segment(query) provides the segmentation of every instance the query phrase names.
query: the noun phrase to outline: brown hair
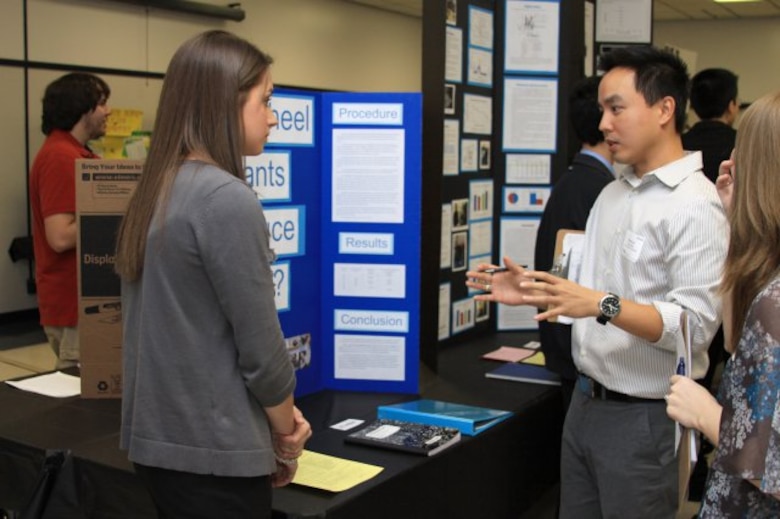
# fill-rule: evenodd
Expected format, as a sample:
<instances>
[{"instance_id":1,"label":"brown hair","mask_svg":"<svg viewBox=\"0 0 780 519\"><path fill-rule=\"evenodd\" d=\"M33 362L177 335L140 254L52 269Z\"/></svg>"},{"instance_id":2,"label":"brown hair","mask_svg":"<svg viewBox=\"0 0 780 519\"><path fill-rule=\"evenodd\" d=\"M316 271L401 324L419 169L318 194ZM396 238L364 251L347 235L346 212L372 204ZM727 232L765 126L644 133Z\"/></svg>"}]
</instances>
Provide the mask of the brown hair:
<instances>
[{"instance_id":1,"label":"brown hair","mask_svg":"<svg viewBox=\"0 0 780 519\"><path fill-rule=\"evenodd\" d=\"M56 129L70 132L84 115L96 109L98 105L107 101L111 92L107 83L99 77L88 73L70 73L59 78L48 85L45 91L42 103L42 132L47 135Z\"/></svg>"},{"instance_id":2,"label":"brown hair","mask_svg":"<svg viewBox=\"0 0 780 519\"><path fill-rule=\"evenodd\" d=\"M735 174L734 189L729 217L731 230L729 247L721 290L726 295L730 294L732 306L731 325L731 337L726 349L733 352L736 348L750 307L756 296L776 274L780 263L780 170L780 90L754 102L742 117L736 141L734 160L736 169Z\"/></svg>"},{"instance_id":3,"label":"brown hair","mask_svg":"<svg viewBox=\"0 0 780 519\"><path fill-rule=\"evenodd\" d=\"M245 178L242 155L243 128L240 113L249 91L263 79L272 61L270 57L245 40L225 31L207 31L185 42L174 54L165 76L155 121L149 153L141 178L119 230L115 268L121 277L129 281L136 280L142 273L148 231L156 210L164 213L169 192L178 171L187 156L194 153L241 179Z\"/></svg>"}]
</instances>

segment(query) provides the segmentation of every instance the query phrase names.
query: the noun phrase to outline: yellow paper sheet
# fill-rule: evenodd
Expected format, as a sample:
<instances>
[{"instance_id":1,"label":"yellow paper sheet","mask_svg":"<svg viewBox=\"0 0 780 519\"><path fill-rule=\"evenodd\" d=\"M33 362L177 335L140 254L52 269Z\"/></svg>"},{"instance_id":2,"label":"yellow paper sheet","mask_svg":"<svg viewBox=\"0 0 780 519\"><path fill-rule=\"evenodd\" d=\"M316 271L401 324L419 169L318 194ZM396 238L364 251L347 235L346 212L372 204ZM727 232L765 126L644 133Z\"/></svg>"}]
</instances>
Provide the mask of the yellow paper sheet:
<instances>
[{"instance_id":1,"label":"yellow paper sheet","mask_svg":"<svg viewBox=\"0 0 780 519\"><path fill-rule=\"evenodd\" d=\"M349 489L374 477L382 471L383 467L371 465L304 450L299 460L299 465L293 483L334 492L339 492Z\"/></svg>"},{"instance_id":2,"label":"yellow paper sheet","mask_svg":"<svg viewBox=\"0 0 780 519\"><path fill-rule=\"evenodd\" d=\"M107 120L106 136L126 137L131 135L133 131L141 130L143 119L143 112L140 110L116 108L112 108L111 113Z\"/></svg>"},{"instance_id":3,"label":"yellow paper sheet","mask_svg":"<svg viewBox=\"0 0 780 519\"><path fill-rule=\"evenodd\" d=\"M521 363L530 364L540 366L545 366L545 360L544 353L540 351L533 355L527 358L522 360Z\"/></svg>"}]
</instances>

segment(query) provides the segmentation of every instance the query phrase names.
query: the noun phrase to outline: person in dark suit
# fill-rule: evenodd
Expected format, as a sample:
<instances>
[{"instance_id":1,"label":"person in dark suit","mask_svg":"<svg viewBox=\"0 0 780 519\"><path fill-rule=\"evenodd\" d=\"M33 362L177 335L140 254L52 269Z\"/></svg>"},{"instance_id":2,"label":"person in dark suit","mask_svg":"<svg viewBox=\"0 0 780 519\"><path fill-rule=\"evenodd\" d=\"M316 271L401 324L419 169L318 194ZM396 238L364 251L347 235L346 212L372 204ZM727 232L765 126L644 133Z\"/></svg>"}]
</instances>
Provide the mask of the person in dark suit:
<instances>
[{"instance_id":1,"label":"person in dark suit","mask_svg":"<svg viewBox=\"0 0 780 519\"><path fill-rule=\"evenodd\" d=\"M737 131L732 127L740 109L737 101L738 77L729 70L717 68L703 69L692 78L691 97L691 106L700 120L687 132L682 137L684 150L703 152L703 169L706 176L714 183L717 179L720 162L728 159L734 147Z\"/></svg>"},{"instance_id":2,"label":"person in dark suit","mask_svg":"<svg viewBox=\"0 0 780 519\"><path fill-rule=\"evenodd\" d=\"M576 135L582 146L567 170L556 183L544 211L538 232L535 249L535 269L547 271L553 267L556 236L559 229L584 230L590 210L603 187L613 180L612 155L599 128L601 116L598 101L599 76L582 79L576 84L569 98L570 118ZM571 353L571 325L555 322L541 321L539 325L541 342L547 368L561 375L564 406L564 413L568 406L577 376Z\"/></svg>"}]
</instances>

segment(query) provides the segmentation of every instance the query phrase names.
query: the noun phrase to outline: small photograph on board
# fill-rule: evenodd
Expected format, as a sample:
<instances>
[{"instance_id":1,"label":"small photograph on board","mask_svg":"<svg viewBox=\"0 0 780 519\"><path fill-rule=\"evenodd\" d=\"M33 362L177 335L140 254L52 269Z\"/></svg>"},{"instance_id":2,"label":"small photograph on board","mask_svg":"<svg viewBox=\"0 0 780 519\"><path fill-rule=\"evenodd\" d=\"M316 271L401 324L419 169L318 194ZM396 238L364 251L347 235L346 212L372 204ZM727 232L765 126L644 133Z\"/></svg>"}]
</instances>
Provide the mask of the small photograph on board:
<instances>
[{"instance_id":1,"label":"small photograph on board","mask_svg":"<svg viewBox=\"0 0 780 519\"><path fill-rule=\"evenodd\" d=\"M457 25L457 0L446 0L446 23L450 25Z\"/></svg>"},{"instance_id":2,"label":"small photograph on board","mask_svg":"<svg viewBox=\"0 0 780 519\"><path fill-rule=\"evenodd\" d=\"M286 349L295 370L300 370L310 365L311 361L311 333L306 333L300 335L288 338L285 338Z\"/></svg>"},{"instance_id":3,"label":"small photograph on board","mask_svg":"<svg viewBox=\"0 0 780 519\"><path fill-rule=\"evenodd\" d=\"M452 226L452 230L462 230L468 228L468 209L469 199L465 198L452 201L452 217L453 221Z\"/></svg>"},{"instance_id":4,"label":"small photograph on board","mask_svg":"<svg viewBox=\"0 0 780 519\"><path fill-rule=\"evenodd\" d=\"M475 300L475 318L476 322L480 322L488 320L490 316L489 307L489 302L480 300Z\"/></svg>"},{"instance_id":5,"label":"small photograph on board","mask_svg":"<svg viewBox=\"0 0 780 519\"><path fill-rule=\"evenodd\" d=\"M468 232L458 232L453 234L452 247L452 271L457 271L466 270L467 262L468 238Z\"/></svg>"},{"instance_id":6,"label":"small photograph on board","mask_svg":"<svg viewBox=\"0 0 780 519\"><path fill-rule=\"evenodd\" d=\"M455 109L456 89L456 85L452 84L445 84L444 99L444 114L451 115L455 114Z\"/></svg>"},{"instance_id":7,"label":"small photograph on board","mask_svg":"<svg viewBox=\"0 0 780 519\"><path fill-rule=\"evenodd\" d=\"M490 169L491 165L491 141L487 140L479 140L479 170L485 170Z\"/></svg>"}]
</instances>

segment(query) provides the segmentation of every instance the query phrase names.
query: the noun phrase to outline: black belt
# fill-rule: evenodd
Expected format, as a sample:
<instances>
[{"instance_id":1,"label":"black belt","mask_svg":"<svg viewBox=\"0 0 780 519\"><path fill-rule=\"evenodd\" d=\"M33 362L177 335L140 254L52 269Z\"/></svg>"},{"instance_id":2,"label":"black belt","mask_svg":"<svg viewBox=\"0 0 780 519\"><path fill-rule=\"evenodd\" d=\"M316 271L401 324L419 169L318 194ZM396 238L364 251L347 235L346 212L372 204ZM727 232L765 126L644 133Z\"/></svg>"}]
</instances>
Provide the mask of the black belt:
<instances>
[{"instance_id":1,"label":"black belt","mask_svg":"<svg viewBox=\"0 0 780 519\"><path fill-rule=\"evenodd\" d=\"M610 401L615 401L627 403L653 403L664 402L663 399L642 398L628 395L611 390L605 387L600 383L584 374L578 373L577 386L582 393L591 398Z\"/></svg>"}]
</instances>

